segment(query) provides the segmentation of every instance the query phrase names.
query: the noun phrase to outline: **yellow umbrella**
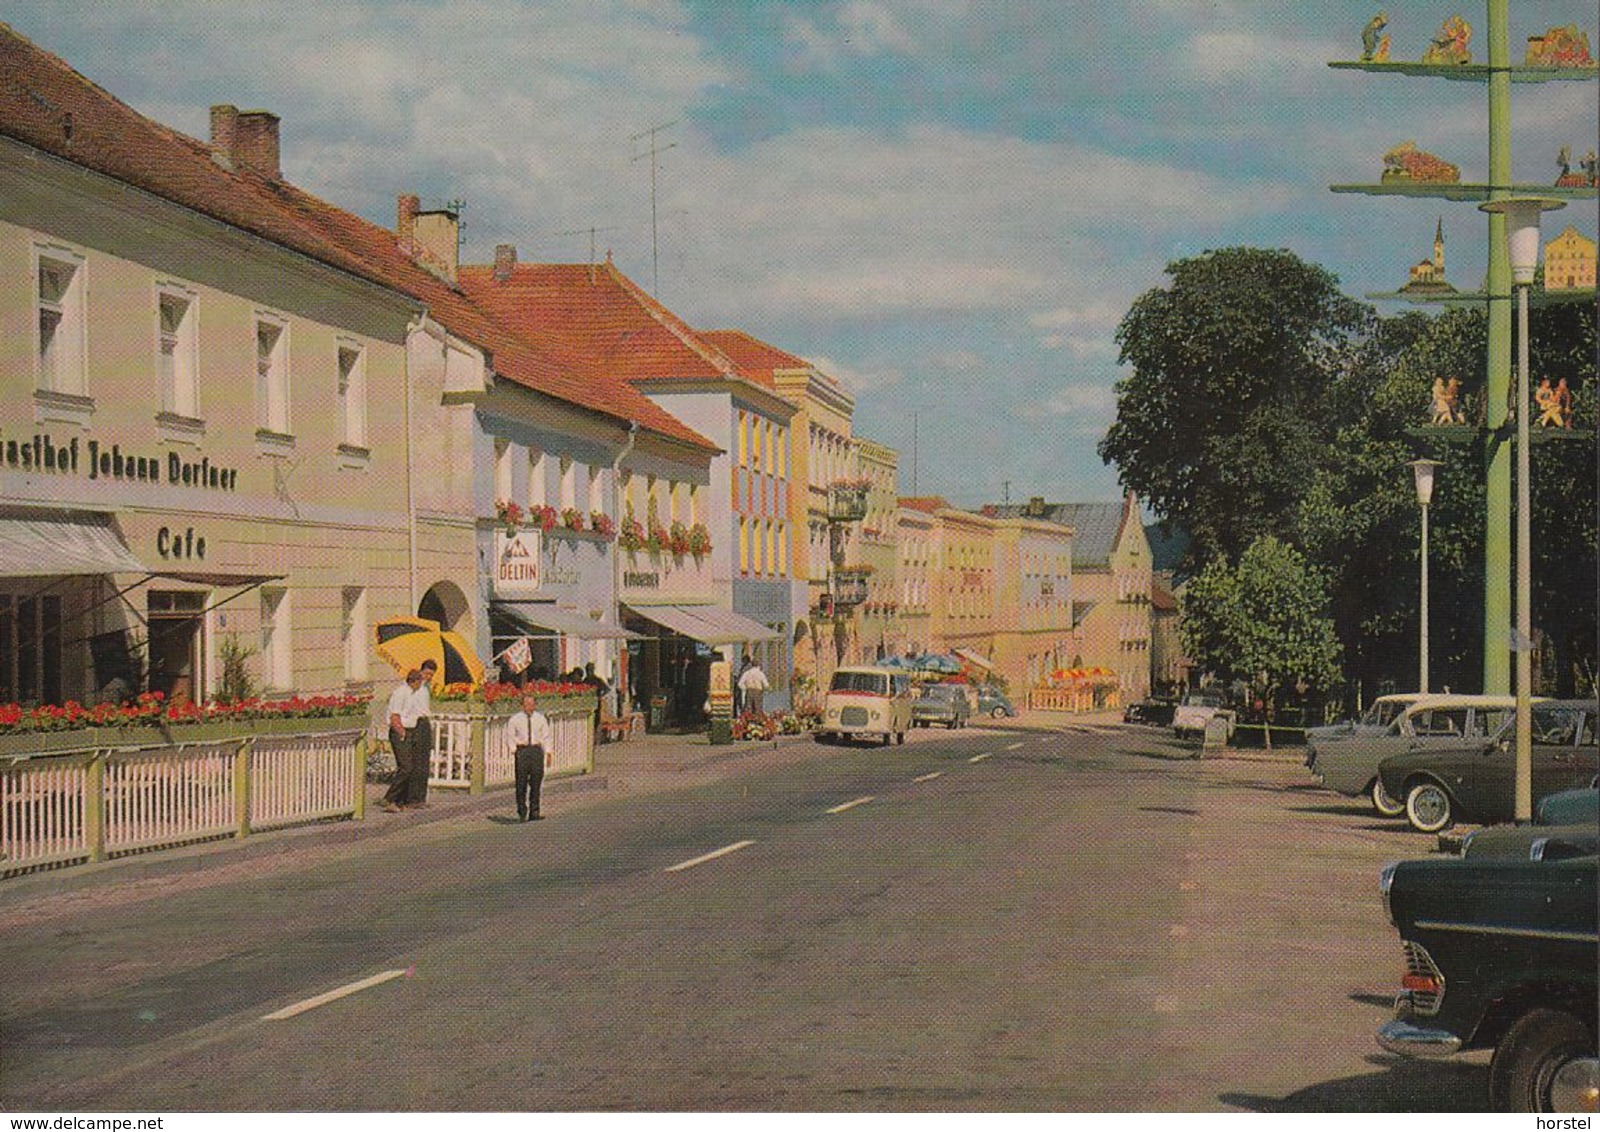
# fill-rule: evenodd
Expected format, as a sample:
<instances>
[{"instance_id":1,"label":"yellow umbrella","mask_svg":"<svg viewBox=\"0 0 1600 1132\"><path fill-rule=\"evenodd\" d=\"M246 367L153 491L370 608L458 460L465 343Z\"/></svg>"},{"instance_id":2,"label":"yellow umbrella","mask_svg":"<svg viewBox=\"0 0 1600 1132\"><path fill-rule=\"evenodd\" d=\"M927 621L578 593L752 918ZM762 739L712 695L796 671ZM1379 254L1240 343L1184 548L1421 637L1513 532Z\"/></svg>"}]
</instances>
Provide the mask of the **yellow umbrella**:
<instances>
[{"instance_id":1,"label":"yellow umbrella","mask_svg":"<svg viewBox=\"0 0 1600 1132\"><path fill-rule=\"evenodd\" d=\"M484 666L465 639L453 631L443 630L437 621L417 617L394 617L378 623L375 627L375 652L402 675L430 659L439 665L431 685L436 692L449 684L469 684L476 687L483 683Z\"/></svg>"}]
</instances>

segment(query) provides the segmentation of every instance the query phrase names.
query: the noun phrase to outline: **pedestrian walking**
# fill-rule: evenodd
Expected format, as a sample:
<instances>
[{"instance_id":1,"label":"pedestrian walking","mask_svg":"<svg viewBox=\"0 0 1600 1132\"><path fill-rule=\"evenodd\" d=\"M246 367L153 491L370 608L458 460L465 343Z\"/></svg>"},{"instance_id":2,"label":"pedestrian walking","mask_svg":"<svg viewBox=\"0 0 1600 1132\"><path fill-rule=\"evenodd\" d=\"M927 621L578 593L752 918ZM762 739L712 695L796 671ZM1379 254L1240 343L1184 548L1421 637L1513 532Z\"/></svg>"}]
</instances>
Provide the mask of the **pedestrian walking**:
<instances>
[{"instance_id":1,"label":"pedestrian walking","mask_svg":"<svg viewBox=\"0 0 1600 1132\"><path fill-rule=\"evenodd\" d=\"M390 785L381 802L381 808L387 812L396 812L405 806L409 798L415 754L413 739L417 718L414 694L423 684L421 669L412 669L406 673L404 679L392 692L388 704L388 735L396 766Z\"/></svg>"},{"instance_id":2,"label":"pedestrian walking","mask_svg":"<svg viewBox=\"0 0 1600 1132\"><path fill-rule=\"evenodd\" d=\"M759 663L752 660L739 678L738 685L743 699L745 712L758 715L762 713L763 695L770 685Z\"/></svg>"},{"instance_id":3,"label":"pedestrian walking","mask_svg":"<svg viewBox=\"0 0 1600 1132\"><path fill-rule=\"evenodd\" d=\"M522 711L511 717L507 724L507 739L514 749L514 779L515 801L519 820L524 822L542 820L540 798L547 754L552 744L551 728L547 717L537 710L535 694L526 691L521 698Z\"/></svg>"},{"instance_id":4,"label":"pedestrian walking","mask_svg":"<svg viewBox=\"0 0 1600 1132\"><path fill-rule=\"evenodd\" d=\"M745 704L742 688L742 681L745 674L754 663L750 654L746 653L742 655L738 670L734 675L732 688L733 700L733 714L736 719L744 714Z\"/></svg>"},{"instance_id":5,"label":"pedestrian walking","mask_svg":"<svg viewBox=\"0 0 1600 1132\"><path fill-rule=\"evenodd\" d=\"M421 685L410 694L416 719L412 731L413 759L406 808L419 809L428 807L427 795L431 773L432 740L433 736L431 720L431 684L438 670L438 663L428 658L418 667L422 678Z\"/></svg>"},{"instance_id":6,"label":"pedestrian walking","mask_svg":"<svg viewBox=\"0 0 1600 1132\"><path fill-rule=\"evenodd\" d=\"M594 665L591 661L585 667L584 683L593 688L596 696L596 710L593 722L596 742L600 740L602 718L607 716L608 700L610 686L604 677L597 673Z\"/></svg>"}]
</instances>

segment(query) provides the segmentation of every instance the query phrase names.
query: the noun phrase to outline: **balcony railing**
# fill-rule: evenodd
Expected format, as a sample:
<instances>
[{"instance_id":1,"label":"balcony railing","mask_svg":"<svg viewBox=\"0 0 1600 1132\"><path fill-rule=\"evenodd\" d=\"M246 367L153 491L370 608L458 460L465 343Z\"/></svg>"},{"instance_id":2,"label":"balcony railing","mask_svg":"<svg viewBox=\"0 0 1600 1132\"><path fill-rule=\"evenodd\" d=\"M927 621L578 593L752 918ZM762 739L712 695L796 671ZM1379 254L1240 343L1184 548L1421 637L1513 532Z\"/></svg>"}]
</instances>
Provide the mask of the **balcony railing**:
<instances>
[{"instance_id":1,"label":"balcony railing","mask_svg":"<svg viewBox=\"0 0 1600 1132\"><path fill-rule=\"evenodd\" d=\"M869 594L869 579L872 572L870 569L846 567L834 570L831 580L831 591L835 608L853 608L867 602Z\"/></svg>"},{"instance_id":2,"label":"balcony railing","mask_svg":"<svg viewBox=\"0 0 1600 1132\"><path fill-rule=\"evenodd\" d=\"M830 522L858 522L866 518L868 510L867 498L868 488L863 485L830 485L828 515Z\"/></svg>"}]
</instances>

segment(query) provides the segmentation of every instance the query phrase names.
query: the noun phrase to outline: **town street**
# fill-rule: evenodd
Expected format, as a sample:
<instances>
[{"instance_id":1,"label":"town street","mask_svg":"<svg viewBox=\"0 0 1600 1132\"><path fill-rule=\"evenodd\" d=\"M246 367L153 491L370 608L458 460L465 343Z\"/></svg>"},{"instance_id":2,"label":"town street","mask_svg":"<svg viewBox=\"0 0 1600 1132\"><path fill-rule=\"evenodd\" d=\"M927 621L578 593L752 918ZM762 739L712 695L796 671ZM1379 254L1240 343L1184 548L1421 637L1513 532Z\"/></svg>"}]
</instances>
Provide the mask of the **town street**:
<instances>
[{"instance_id":1,"label":"town street","mask_svg":"<svg viewBox=\"0 0 1600 1132\"><path fill-rule=\"evenodd\" d=\"M181 1110L1475 1110L1483 1098L1483 1062L1413 1066L1385 1056L1372 1039L1398 983L1401 950L1377 900L1377 872L1386 860L1428 853L1432 844L1313 786L1292 755L1192 760L1156 729L1100 724L1052 732L994 728L914 733L903 747L846 749L793 741L709 780L623 795L597 793L537 824L512 825L480 811L349 844L316 845L215 878L193 868L136 896L118 892L115 868L62 900L34 881L23 894L0 893L8 969L0 989L0 1098L8 1109ZM394 970L404 974L277 1020L262 1017Z\"/></svg>"}]
</instances>

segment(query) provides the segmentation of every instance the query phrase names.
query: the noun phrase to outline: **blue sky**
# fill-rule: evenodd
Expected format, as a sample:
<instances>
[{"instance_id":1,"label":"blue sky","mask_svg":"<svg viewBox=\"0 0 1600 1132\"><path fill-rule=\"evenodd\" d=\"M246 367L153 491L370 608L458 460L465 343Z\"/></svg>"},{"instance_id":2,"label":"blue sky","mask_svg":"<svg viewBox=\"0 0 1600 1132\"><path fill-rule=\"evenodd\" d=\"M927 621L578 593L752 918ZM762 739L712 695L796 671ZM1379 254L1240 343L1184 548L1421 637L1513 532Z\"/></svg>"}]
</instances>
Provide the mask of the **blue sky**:
<instances>
[{"instance_id":1,"label":"blue sky","mask_svg":"<svg viewBox=\"0 0 1600 1132\"><path fill-rule=\"evenodd\" d=\"M1435 221L1444 216L1449 277L1468 286L1484 271L1484 219L1469 205L1330 194L1329 183L1376 180L1384 150L1407 138L1461 166L1465 180L1486 179L1486 98L1483 86L1329 70L1324 62L1358 55L1361 28L1380 6L1388 11L1395 59L1417 58L1443 19L1459 10L1476 25L1475 58L1486 55L1482 3L1220 0L735 2L731 0L475 0L469 3L34 3L3 18L141 112L200 138L217 101L279 113L286 176L329 201L391 226L396 194L415 190L430 204L465 199L465 257L483 262L498 242L515 243L523 260L583 261L593 240L646 288L653 282L649 159L637 134L661 123L657 192L659 296L695 326L740 328L817 362L857 393L856 430L902 450L902 490L911 491L913 418L918 437L915 488L966 504L1036 495L1075 500L1115 498L1117 482L1093 450L1113 416L1117 321L1171 260L1234 244L1284 247L1337 273L1348 293L1393 290L1430 250ZM1580 153L1596 145L1596 85L1559 82L1513 88L1515 179L1548 183L1560 144ZM1592 0L1512 0L1511 49L1550 26L1578 22L1600 52ZM1596 234L1592 201L1551 218Z\"/></svg>"}]
</instances>

